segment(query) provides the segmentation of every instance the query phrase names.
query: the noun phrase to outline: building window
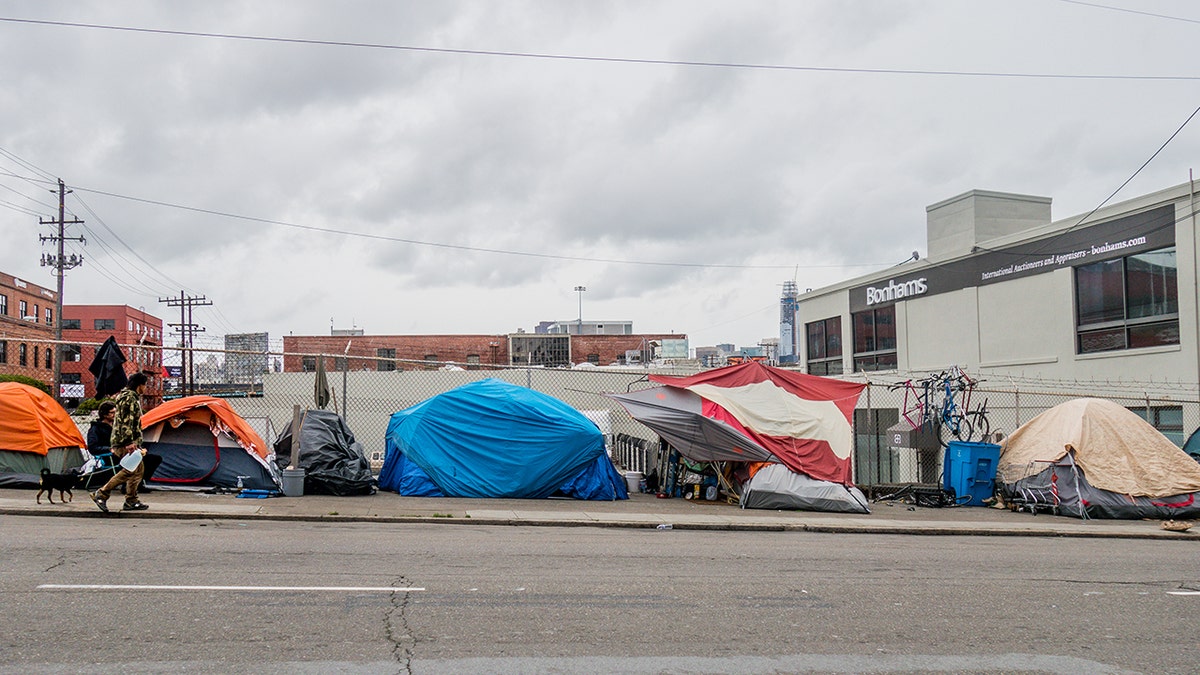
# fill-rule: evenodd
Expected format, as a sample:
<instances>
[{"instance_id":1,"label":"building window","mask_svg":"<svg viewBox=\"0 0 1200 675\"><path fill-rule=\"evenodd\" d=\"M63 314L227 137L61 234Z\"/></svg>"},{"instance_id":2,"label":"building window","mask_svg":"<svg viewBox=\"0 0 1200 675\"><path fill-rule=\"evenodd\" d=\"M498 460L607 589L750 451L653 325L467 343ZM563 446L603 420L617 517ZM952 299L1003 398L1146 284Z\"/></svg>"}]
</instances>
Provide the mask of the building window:
<instances>
[{"instance_id":1,"label":"building window","mask_svg":"<svg viewBox=\"0 0 1200 675\"><path fill-rule=\"evenodd\" d=\"M4 294L0 294L0 315L8 316L8 297Z\"/></svg>"},{"instance_id":2,"label":"building window","mask_svg":"<svg viewBox=\"0 0 1200 675\"><path fill-rule=\"evenodd\" d=\"M76 362L81 360L82 353L80 345L73 344L62 345L63 360Z\"/></svg>"},{"instance_id":3,"label":"building window","mask_svg":"<svg viewBox=\"0 0 1200 675\"><path fill-rule=\"evenodd\" d=\"M19 318L23 320L28 314L28 302L25 300L19 300L19 306L20 314Z\"/></svg>"},{"instance_id":4,"label":"building window","mask_svg":"<svg viewBox=\"0 0 1200 675\"><path fill-rule=\"evenodd\" d=\"M315 372L316 368L316 357L312 356L303 356L302 359L302 372Z\"/></svg>"},{"instance_id":5,"label":"building window","mask_svg":"<svg viewBox=\"0 0 1200 675\"><path fill-rule=\"evenodd\" d=\"M1177 445L1182 447L1186 440L1184 429L1183 411L1182 406L1170 406L1148 407L1130 407L1129 409L1143 419L1147 421L1159 431Z\"/></svg>"},{"instance_id":6,"label":"building window","mask_svg":"<svg viewBox=\"0 0 1200 675\"><path fill-rule=\"evenodd\" d=\"M1176 247L1158 250L1081 266L1075 269L1077 319L1077 352L1081 354L1175 344L1180 343L1178 310Z\"/></svg>"},{"instance_id":7,"label":"building window","mask_svg":"<svg viewBox=\"0 0 1200 675\"><path fill-rule=\"evenodd\" d=\"M53 369L52 350L48 345L47 348L44 352L44 367L47 369Z\"/></svg>"},{"instance_id":8,"label":"building window","mask_svg":"<svg viewBox=\"0 0 1200 675\"><path fill-rule=\"evenodd\" d=\"M53 326L54 322L54 309L49 307L45 309L45 321L46 325Z\"/></svg>"},{"instance_id":9,"label":"building window","mask_svg":"<svg viewBox=\"0 0 1200 675\"><path fill-rule=\"evenodd\" d=\"M63 319L62 324L62 328L65 330L77 330L81 329L81 323L80 319Z\"/></svg>"},{"instance_id":10,"label":"building window","mask_svg":"<svg viewBox=\"0 0 1200 675\"><path fill-rule=\"evenodd\" d=\"M94 319L94 330L115 330L115 319Z\"/></svg>"},{"instance_id":11,"label":"building window","mask_svg":"<svg viewBox=\"0 0 1200 675\"><path fill-rule=\"evenodd\" d=\"M594 365L600 365L600 355L597 353L591 353L587 355L587 362Z\"/></svg>"},{"instance_id":12,"label":"building window","mask_svg":"<svg viewBox=\"0 0 1200 675\"><path fill-rule=\"evenodd\" d=\"M64 384L82 384L82 373L61 373L61 382Z\"/></svg>"},{"instance_id":13,"label":"building window","mask_svg":"<svg viewBox=\"0 0 1200 675\"><path fill-rule=\"evenodd\" d=\"M39 364L39 346L36 344L33 348L33 367L37 368Z\"/></svg>"},{"instance_id":14,"label":"building window","mask_svg":"<svg viewBox=\"0 0 1200 675\"><path fill-rule=\"evenodd\" d=\"M348 371L348 358L344 357L335 357L334 362L334 372L344 372Z\"/></svg>"},{"instance_id":15,"label":"building window","mask_svg":"<svg viewBox=\"0 0 1200 675\"><path fill-rule=\"evenodd\" d=\"M36 302L33 306L33 312L30 316L34 322L38 321L40 313L40 306Z\"/></svg>"},{"instance_id":16,"label":"building window","mask_svg":"<svg viewBox=\"0 0 1200 675\"><path fill-rule=\"evenodd\" d=\"M7 349L7 341L4 340L0 340L0 363L8 364Z\"/></svg>"},{"instance_id":17,"label":"building window","mask_svg":"<svg viewBox=\"0 0 1200 675\"><path fill-rule=\"evenodd\" d=\"M859 372L896 369L897 365L895 316L894 305L883 308L866 310L852 315L854 346L854 371Z\"/></svg>"},{"instance_id":18,"label":"building window","mask_svg":"<svg viewBox=\"0 0 1200 675\"><path fill-rule=\"evenodd\" d=\"M22 343L19 345L18 362L18 366L27 366L27 351L28 349L26 343Z\"/></svg>"},{"instance_id":19,"label":"building window","mask_svg":"<svg viewBox=\"0 0 1200 675\"><path fill-rule=\"evenodd\" d=\"M380 359L377 363L377 371L386 372L394 371L396 368L395 357L396 359L396 350L393 348L379 348L376 350L378 359Z\"/></svg>"},{"instance_id":20,"label":"building window","mask_svg":"<svg viewBox=\"0 0 1200 675\"><path fill-rule=\"evenodd\" d=\"M466 357L467 370L478 370L481 362L480 354L468 354Z\"/></svg>"},{"instance_id":21,"label":"building window","mask_svg":"<svg viewBox=\"0 0 1200 675\"><path fill-rule=\"evenodd\" d=\"M807 373L817 375L835 375L843 373L841 336L841 316L806 324L807 364Z\"/></svg>"}]
</instances>

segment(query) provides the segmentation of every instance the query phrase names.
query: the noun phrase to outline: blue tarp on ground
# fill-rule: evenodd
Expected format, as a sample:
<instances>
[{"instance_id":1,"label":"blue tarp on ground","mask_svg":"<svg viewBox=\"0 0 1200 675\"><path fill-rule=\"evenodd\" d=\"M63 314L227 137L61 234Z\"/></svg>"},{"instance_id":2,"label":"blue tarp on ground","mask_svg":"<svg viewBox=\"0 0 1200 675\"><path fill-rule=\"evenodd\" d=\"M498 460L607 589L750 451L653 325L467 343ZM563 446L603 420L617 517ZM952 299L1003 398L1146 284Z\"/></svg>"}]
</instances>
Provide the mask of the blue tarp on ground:
<instances>
[{"instance_id":1,"label":"blue tarp on ground","mask_svg":"<svg viewBox=\"0 0 1200 675\"><path fill-rule=\"evenodd\" d=\"M482 497L501 498L545 498L560 494L581 499L628 499L625 481L606 455L603 435L591 420L558 399L496 379L485 379L451 390L392 415L386 435L387 452L378 487L408 496Z\"/></svg>"}]
</instances>

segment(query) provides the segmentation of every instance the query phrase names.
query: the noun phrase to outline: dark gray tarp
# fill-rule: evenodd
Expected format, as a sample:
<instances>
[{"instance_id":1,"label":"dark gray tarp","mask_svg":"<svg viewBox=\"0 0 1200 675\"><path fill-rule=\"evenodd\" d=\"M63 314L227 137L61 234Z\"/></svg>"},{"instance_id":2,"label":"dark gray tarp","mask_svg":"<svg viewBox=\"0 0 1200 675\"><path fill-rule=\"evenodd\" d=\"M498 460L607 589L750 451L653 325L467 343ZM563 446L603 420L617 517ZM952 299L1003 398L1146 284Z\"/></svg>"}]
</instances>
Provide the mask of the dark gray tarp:
<instances>
[{"instance_id":1,"label":"dark gray tarp","mask_svg":"<svg viewBox=\"0 0 1200 675\"><path fill-rule=\"evenodd\" d=\"M299 436L299 468L305 469L304 494L319 494L345 496L373 494L376 490L376 482L363 450L342 418L332 411L318 410L306 410L303 416ZM290 422L275 443L276 461L281 468L291 466L292 426Z\"/></svg>"},{"instance_id":2,"label":"dark gray tarp","mask_svg":"<svg viewBox=\"0 0 1200 675\"><path fill-rule=\"evenodd\" d=\"M1083 518L1131 519L1171 519L1200 517L1200 503L1195 492L1163 497L1149 497L1124 495L1097 488L1089 483L1083 470L1074 460L1074 452L1068 452L1060 461L1031 476L1001 486L1001 493L1010 503L1034 509L1051 511L1061 515Z\"/></svg>"},{"instance_id":3,"label":"dark gray tarp","mask_svg":"<svg viewBox=\"0 0 1200 675\"><path fill-rule=\"evenodd\" d=\"M624 406L633 418L651 429L687 458L704 462L723 461L778 462L774 455L746 435L728 425L702 414L702 397L688 390L676 387L656 387L624 394L606 394Z\"/></svg>"},{"instance_id":4,"label":"dark gray tarp","mask_svg":"<svg viewBox=\"0 0 1200 675\"><path fill-rule=\"evenodd\" d=\"M748 482L740 504L745 508L799 510L850 513L870 513L866 497L858 488L812 478L792 471L782 464L773 464L759 470Z\"/></svg>"}]
</instances>

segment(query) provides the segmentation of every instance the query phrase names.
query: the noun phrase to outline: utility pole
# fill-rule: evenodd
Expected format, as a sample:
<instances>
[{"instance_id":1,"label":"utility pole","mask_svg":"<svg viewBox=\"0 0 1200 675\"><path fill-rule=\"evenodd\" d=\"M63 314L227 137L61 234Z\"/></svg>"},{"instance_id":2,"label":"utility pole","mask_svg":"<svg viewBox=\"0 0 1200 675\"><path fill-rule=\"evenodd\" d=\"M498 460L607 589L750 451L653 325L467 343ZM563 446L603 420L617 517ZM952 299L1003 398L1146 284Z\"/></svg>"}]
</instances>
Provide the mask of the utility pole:
<instances>
[{"instance_id":1,"label":"utility pole","mask_svg":"<svg viewBox=\"0 0 1200 675\"><path fill-rule=\"evenodd\" d=\"M181 391L186 390L189 395L195 393L194 358L192 351L194 347L194 333L207 330L192 322L192 309L196 306L210 306L214 304L203 296L187 296L182 289L179 298L159 298L158 302L165 302L170 307L180 307L181 314L180 323L169 323L168 325L177 328L181 336L181 367L183 378Z\"/></svg>"},{"instance_id":2,"label":"utility pole","mask_svg":"<svg viewBox=\"0 0 1200 675\"><path fill-rule=\"evenodd\" d=\"M85 221L77 219L65 220L65 196L68 192L63 181L58 179L58 193L59 199L57 220L38 219L40 224L57 225L57 235L38 235L42 244L48 241L57 243L57 255L43 254L40 265L54 267L53 273L57 278L57 291L55 299L55 314L53 321L55 332L55 343L53 347L53 395L55 400L61 403L62 329L63 298L65 271L81 265L83 261L83 257L73 254L67 257L64 249L66 240L77 241L86 244L84 237L65 237L65 226L69 224L81 224Z\"/></svg>"}]
</instances>

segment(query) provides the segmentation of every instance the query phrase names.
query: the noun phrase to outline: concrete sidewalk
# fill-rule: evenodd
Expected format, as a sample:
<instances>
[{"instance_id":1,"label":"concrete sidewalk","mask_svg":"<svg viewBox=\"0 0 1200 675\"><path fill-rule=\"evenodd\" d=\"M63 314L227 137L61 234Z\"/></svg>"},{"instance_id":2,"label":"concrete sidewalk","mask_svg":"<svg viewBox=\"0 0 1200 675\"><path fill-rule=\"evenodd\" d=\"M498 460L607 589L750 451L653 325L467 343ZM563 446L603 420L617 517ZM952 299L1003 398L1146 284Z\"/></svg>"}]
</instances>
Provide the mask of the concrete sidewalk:
<instances>
[{"instance_id":1,"label":"concrete sidewalk","mask_svg":"<svg viewBox=\"0 0 1200 675\"><path fill-rule=\"evenodd\" d=\"M563 499L527 500L404 497L388 492L356 497L313 496L246 499L234 495L154 490L143 495L151 510L135 513L119 513L122 497L115 493L110 501L114 513L102 514L83 490L75 491L73 502L49 504L43 494L41 505L35 503L36 490L0 489L0 515L118 518L218 519L390 523L437 523L441 524L651 528L668 524L678 530L800 531L838 533L1146 538L1200 541L1200 525L1184 533L1162 530L1160 521L1083 520L1046 514L1034 515L980 507L925 508L890 502L874 503L870 514L842 514L793 511L748 510L720 502L662 499L649 494L631 493L629 501L591 502Z\"/></svg>"}]
</instances>

